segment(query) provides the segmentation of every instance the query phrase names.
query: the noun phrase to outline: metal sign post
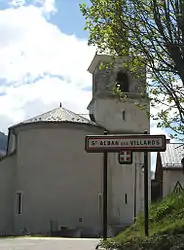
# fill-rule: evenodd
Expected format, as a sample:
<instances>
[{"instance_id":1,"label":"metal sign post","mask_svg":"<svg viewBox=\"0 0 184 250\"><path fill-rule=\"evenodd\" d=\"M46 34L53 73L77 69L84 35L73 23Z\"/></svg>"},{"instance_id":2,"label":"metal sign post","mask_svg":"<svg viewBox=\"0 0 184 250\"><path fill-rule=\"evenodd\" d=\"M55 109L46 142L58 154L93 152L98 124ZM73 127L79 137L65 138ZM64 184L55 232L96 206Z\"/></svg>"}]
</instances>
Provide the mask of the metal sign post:
<instances>
[{"instance_id":1,"label":"metal sign post","mask_svg":"<svg viewBox=\"0 0 184 250\"><path fill-rule=\"evenodd\" d=\"M145 233L146 236L149 236L149 227L148 222L149 218L148 209L148 152L145 151L144 154L144 217ZM144 134L147 134L147 132L146 130Z\"/></svg>"},{"instance_id":2,"label":"metal sign post","mask_svg":"<svg viewBox=\"0 0 184 250\"><path fill-rule=\"evenodd\" d=\"M107 156L108 152L120 152L121 150L135 152L144 152L144 202L145 224L145 235L148 236L148 152L162 152L166 150L166 135L148 135L146 130L144 134L126 135L107 135L107 132L104 132L104 135L87 135L85 138L85 150L90 153L97 153L104 152L103 175L103 233L103 239L106 240L107 238Z\"/></svg>"},{"instance_id":3,"label":"metal sign post","mask_svg":"<svg viewBox=\"0 0 184 250\"><path fill-rule=\"evenodd\" d=\"M107 220L108 220L107 216L108 218L107 207L108 192L107 187L107 176L108 178L107 173L108 173L107 169L108 157L108 152L106 151L104 151L103 162L103 240L106 240L107 238ZM104 131L104 135L107 135L107 131Z\"/></svg>"}]
</instances>

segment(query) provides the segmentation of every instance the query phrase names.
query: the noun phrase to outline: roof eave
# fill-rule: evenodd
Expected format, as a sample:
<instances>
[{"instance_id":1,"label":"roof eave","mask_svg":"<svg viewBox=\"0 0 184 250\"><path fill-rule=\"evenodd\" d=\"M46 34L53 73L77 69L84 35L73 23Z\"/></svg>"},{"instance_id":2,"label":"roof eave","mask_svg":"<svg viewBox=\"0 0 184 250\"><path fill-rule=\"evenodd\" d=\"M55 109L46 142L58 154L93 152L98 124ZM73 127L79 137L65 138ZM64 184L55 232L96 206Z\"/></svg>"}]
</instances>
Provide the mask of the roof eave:
<instances>
[{"instance_id":1,"label":"roof eave","mask_svg":"<svg viewBox=\"0 0 184 250\"><path fill-rule=\"evenodd\" d=\"M25 123L22 122L11 126L8 128L10 133L11 130L12 131L14 132L16 128L24 125Z\"/></svg>"},{"instance_id":2,"label":"roof eave","mask_svg":"<svg viewBox=\"0 0 184 250\"><path fill-rule=\"evenodd\" d=\"M40 125L44 124L42 125L49 124L47 125L52 124L69 124L85 126L93 127L95 128L104 129L103 127L97 124L77 122L65 121L38 121L38 122L22 123L20 123L10 127L9 130L9 131L13 130L13 132L17 130L16 129L20 127L24 127L34 125Z\"/></svg>"},{"instance_id":3,"label":"roof eave","mask_svg":"<svg viewBox=\"0 0 184 250\"><path fill-rule=\"evenodd\" d=\"M87 70L89 73L93 74L96 68L101 61L106 62L107 62L107 63L111 61L111 56L109 55L103 54L99 54L96 52L94 56L90 65Z\"/></svg>"},{"instance_id":4,"label":"roof eave","mask_svg":"<svg viewBox=\"0 0 184 250\"><path fill-rule=\"evenodd\" d=\"M96 53L98 52L96 52L87 70L89 73L93 74L96 67L99 61L99 55Z\"/></svg>"},{"instance_id":5,"label":"roof eave","mask_svg":"<svg viewBox=\"0 0 184 250\"><path fill-rule=\"evenodd\" d=\"M181 167L163 167L163 170L167 170L172 171L176 170L177 171L183 171L183 168Z\"/></svg>"}]
</instances>

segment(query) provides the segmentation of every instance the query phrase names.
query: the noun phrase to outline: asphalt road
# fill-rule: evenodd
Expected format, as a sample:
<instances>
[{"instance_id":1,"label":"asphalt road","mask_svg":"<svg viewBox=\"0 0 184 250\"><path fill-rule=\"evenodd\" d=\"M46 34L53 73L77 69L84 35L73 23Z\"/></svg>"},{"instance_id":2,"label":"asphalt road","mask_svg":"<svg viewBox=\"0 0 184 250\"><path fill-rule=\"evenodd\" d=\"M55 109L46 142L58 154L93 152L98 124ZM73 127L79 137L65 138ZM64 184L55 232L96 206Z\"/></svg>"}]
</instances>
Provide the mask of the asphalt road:
<instances>
[{"instance_id":1,"label":"asphalt road","mask_svg":"<svg viewBox=\"0 0 184 250\"><path fill-rule=\"evenodd\" d=\"M12 238L0 239L0 249L5 250L94 250L97 244L98 242L99 244L99 239L84 239L74 238L76 239L68 238L31 238L27 237L29 238Z\"/></svg>"}]
</instances>

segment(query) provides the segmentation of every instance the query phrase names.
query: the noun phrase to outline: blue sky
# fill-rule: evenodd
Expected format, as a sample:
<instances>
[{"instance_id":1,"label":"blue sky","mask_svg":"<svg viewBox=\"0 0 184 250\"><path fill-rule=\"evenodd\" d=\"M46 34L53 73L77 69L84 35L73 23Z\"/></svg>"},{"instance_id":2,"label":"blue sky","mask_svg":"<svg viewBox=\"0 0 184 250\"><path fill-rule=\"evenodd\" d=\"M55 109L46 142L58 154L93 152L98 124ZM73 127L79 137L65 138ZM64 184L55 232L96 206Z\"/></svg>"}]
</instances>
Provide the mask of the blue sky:
<instances>
[{"instance_id":1,"label":"blue sky","mask_svg":"<svg viewBox=\"0 0 184 250\"><path fill-rule=\"evenodd\" d=\"M0 127L0 131L7 133L8 127L23 120L47 111L58 106L61 101L63 106L77 113L87 113L86 108L91 99L92 78L87 69L95 53L95 49L87 45L88 32L84 30L85 21L79 10L79 4L84 2L81 0L0 0L0 80L0 108ZM159 134L165 132L161 129L156 128L156 123L152 122L151 131L154 134Z\"/></svg>"},{"instance_id":2,"label":"blue sky","mask_svg":"<svg viewBox=\"0 0 184 250\"><path fill-rule=\"evenodd\" d=\"M81 14L79 8L79 4L84 3L89 4L90 1L86 0L55 0L54 4L57 11L54 15L51 15L49 21L54 24L58 26L61 31L69 35L74 34L78 37L81 38L87 39L88 35L88 32L83 30L85 23L84 17ZM20 7L21 3L25 2L24 6L28 6L32 5L40 7L44 1L34 1L30 0L24 1L19 0L15 1L7 0L0 0L0 10L5 10L11 7L12 7L12 3L14 2L14 7L16 8Z\"/></svg>"},{"instance_id":3,"label":"blue sky","mask_svg":"<svg viewBox=\"0 0 184 250\"><path fill-rule=\"evenodd\" d=\"M82 3L89 3L89 1L75 0L57 0L56 3L56 7L58 10L58 12L54 15L51 17L50 21L55 24L65 33L69 35L74 34L78 37L81 38L87 39L88 37L88 32L86 31L84 31L85 20L80 11L79 10L79 4Z\"/></svg>"}]
</instances>

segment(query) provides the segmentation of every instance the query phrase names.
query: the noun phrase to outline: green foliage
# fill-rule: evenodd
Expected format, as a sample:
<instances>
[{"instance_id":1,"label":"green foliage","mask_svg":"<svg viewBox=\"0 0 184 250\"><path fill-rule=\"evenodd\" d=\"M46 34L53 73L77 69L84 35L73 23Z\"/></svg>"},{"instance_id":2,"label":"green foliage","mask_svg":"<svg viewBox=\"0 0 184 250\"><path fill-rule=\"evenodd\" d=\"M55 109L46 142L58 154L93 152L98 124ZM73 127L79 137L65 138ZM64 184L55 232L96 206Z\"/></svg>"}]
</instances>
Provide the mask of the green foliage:
<instances>
[{"instance_id":1,"label":"green foliage","mask_svg":"<svg viewBox=\"0 0 184 250\"><path fill-rule=\"evenodd\" d=\"M107 242L105 245L105 248L111 250L117 249L126 250L183 250L184 248L184 235L183 235L177 234L179 235L164 235L156 236L145 239L146 238L141 238L131 239L123 244L119 243L120 242L111 241L111 243Z\"/></svg>"},{"instance_id":2,"label":"green foliage","mask_svg":"<svg viewBox=\"0 0 184 250\"><path fill-rule=\"evenodd\" d=\"M167 197L160 202L155 203L150 205L149 210L149 229L150 237L148 238L144 236L144 215L140 214L137 218L136 223L124 231L114 238L107 241L104 245L106 249L111 249L118 248L116 249L136 250L140 249L163 250L174 249L172 250L180 249L184 249L184 192L179 194L175 195L174 194Z\"/></svg>"},{"instance_id":3,"label":"green foliage","mask_svg":"<svg viewBox=\"0 0 184 250\"><path fill-rule=\"evenodd\" d=\"M80 5L80 9L86 21L85 29L89 31L90 35L88 41L89 45L95 45L99 53L107 53L115 57L128 57L129 59L124 65L128 70L139 78L142 74L139 69L145 64L148 79L146 88L142 89L143 97L146 91L149 91L151 103L152 106L157 108L157 114L151 116L156 120L160 120L159 126L173 129L172 137L177 137L177 133L183 136L184 126L184 70L183 72L184 64L184 0L95 0L91 0L91 3L88 7L85 3ZM121 95L121 100L125 97Z\"/></svg>"}]
</instances>

